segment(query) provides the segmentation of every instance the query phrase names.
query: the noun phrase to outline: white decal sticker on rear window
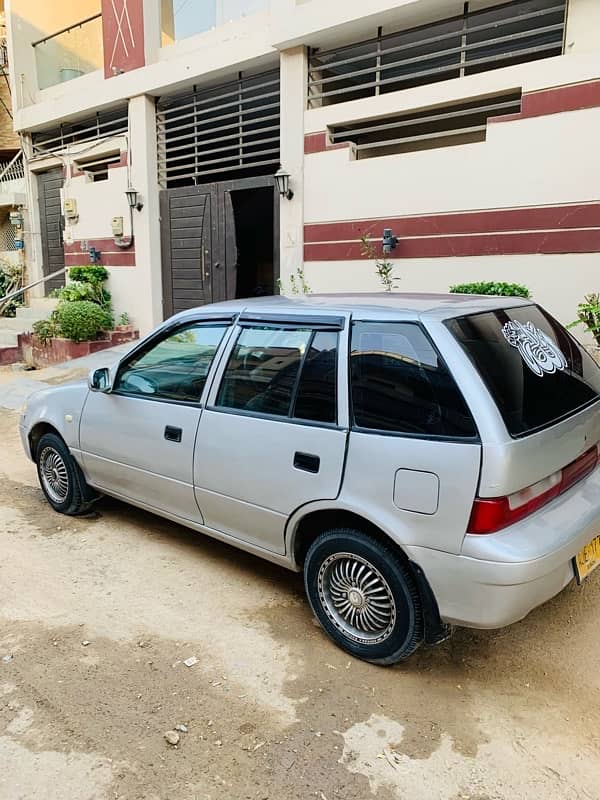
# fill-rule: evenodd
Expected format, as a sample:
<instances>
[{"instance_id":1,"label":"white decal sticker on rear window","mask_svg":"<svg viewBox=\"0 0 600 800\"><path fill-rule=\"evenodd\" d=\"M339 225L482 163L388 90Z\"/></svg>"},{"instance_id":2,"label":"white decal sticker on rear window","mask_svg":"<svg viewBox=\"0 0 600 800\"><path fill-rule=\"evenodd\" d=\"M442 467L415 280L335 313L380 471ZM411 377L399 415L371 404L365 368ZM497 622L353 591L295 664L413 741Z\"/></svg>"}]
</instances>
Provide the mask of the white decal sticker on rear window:
<instances>
[{"instance_id":1,"label":"white decal sticker on rear window","mask_svg":"<svg viewBox=\"0 0 600 800\"><path fill-rule=\"evenodd\" d=\"M542 377L544 373L552 374L559 370L564 370L567 366L567 361L564 355L554 342L541 330L533 325L530 321L523 324L517 321L510 321L503 326L503 334L509 344L517 349L526 364L536 375Z\"/></svg>"}]
</instances>

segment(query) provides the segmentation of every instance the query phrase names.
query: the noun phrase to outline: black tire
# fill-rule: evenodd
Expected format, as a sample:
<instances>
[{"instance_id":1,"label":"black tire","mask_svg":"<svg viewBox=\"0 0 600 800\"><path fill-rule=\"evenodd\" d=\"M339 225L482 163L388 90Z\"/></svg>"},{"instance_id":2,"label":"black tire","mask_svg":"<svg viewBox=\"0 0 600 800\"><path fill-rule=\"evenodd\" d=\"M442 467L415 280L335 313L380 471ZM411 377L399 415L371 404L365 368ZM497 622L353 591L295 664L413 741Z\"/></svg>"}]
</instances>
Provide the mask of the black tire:
<instances>
[{"instance_id":1,"label":"black tire","mask_svg":"<svg viewBox=\"0 0 600 800\"><path fill-rule=\"evenodd\" d=\"M407 659L419 646L423 638L423 614L418 589L410 569L393 549L382 544L372 537L357 530L343 528L326 531L315 540L309 549L304 564L305 588L310 605L320 624L335 643L353 656L375 664L388 665Z\"/></svg>"},{"instance_id":2,"label":"black tire","mask_svg":"<svg viewBox=\"0 0 600 800\"><path fill-rule=\"evenodd\" d=\"M86 513L90 510L92 503L95 498L95 493L88 485L79 466L73 458L68 448L60 436L53 433L47 433L41 436L36 449L36 461L39 483L48 502L55 511L67 515L74 516Z\"/></svg>"}]
</instances>

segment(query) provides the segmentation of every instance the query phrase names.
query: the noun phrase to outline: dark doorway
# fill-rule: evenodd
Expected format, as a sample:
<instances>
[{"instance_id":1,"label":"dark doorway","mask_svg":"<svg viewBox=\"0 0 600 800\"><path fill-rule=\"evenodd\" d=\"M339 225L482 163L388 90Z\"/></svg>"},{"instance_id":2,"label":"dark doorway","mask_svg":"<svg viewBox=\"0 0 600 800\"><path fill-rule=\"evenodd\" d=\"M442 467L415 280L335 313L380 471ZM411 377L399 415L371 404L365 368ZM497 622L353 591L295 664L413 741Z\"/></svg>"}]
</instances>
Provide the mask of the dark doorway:
<instances>
[{"instance_id":1,"label":"dark doorway","mask_svg":"<svg viewBox=\"0 0 600 800\"><path fill-rule=\"evenodd\" d=\"M275 290L274 252L274 208L272 187L265 187L231 191L231 199L235 223L235 234L237 254L235 297L239 298L272 295Z\"/></svg>"},{"instance_id":2,"label":"dark doorway","mask_svg":"<svg viewBox=\"0 0 600 800\"><path fill-rule=\"evenodd\" d=\"M273 176L258 176L224 182L167 189L160 192L163 281L163 304L165 318L185 309L223 300L277 293L277 280L279 276L279 195L275 192Z\"/></svg>"}]
</instances>

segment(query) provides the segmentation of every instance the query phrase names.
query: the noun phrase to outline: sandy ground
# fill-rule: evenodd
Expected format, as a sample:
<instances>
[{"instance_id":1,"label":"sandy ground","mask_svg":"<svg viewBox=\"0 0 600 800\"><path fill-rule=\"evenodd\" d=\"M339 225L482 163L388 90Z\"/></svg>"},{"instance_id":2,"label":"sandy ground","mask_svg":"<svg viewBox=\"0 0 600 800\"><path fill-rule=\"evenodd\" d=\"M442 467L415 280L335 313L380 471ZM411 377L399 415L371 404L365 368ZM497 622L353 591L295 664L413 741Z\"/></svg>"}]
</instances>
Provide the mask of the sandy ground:
<instances>
[{"instance_id":1,"label":"sandy ground","mask_svg":"<svg viewBox=\"0 0 600 800\"><path fill-rule=\"evenodd\" d=\"M371 797L395 800L600 800L600 570L582 587L573 586L521 623L496 633L458 630L450 641L436 648L422 648L410 662L387 670L353 660L334 647L315 624L304 600L300 577L116 501L102 500L95 518L67 518L55 514L43 500L32 464L25 459L18 440L16 412L2 411L0 421L0 800L244 800L362 800ZM165 742L164 733L179 724L188 727L175 747ZM192 668L182 664L191 655L199 660Z\"/></svg>"}]
</instances>

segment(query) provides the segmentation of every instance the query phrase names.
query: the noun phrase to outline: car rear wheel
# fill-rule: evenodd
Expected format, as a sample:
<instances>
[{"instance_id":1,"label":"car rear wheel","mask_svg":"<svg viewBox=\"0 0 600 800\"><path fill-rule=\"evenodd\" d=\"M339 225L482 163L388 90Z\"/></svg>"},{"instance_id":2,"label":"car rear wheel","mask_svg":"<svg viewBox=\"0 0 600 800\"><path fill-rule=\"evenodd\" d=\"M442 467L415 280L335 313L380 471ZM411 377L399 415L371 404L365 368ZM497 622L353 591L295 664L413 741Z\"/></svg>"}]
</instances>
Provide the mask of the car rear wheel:
<instances>
[{"instance_id":1,"label":"car rear wheel","mask_svg":"<svg viewBox=\"0 0 600 800\"><path fill-rule=\"evenodd\" d=\"M354 656L373 663L388 665L406 659L417 649L423 638L423 619L419 593L410 569L396 552L368 535L354 529L334 529L323 533L313 542L307 554L304 567L305 588L312 609L321 625L335 643Z\"/></svg>"},{"instance_id":2,"label":"car rear wheel","mask_svg":"<svg viewBox=\"0 0 600 800\"><path fill-rule=\"evenodd\" d=\"M39 482L46 499L55 511L68 515L77 515L89 511L94 493L87 484L81 470L71 455L65 443L58 435L51 433L46 433L39 440L36 451L36 460Z\"/></svg>"}]
</instances>

